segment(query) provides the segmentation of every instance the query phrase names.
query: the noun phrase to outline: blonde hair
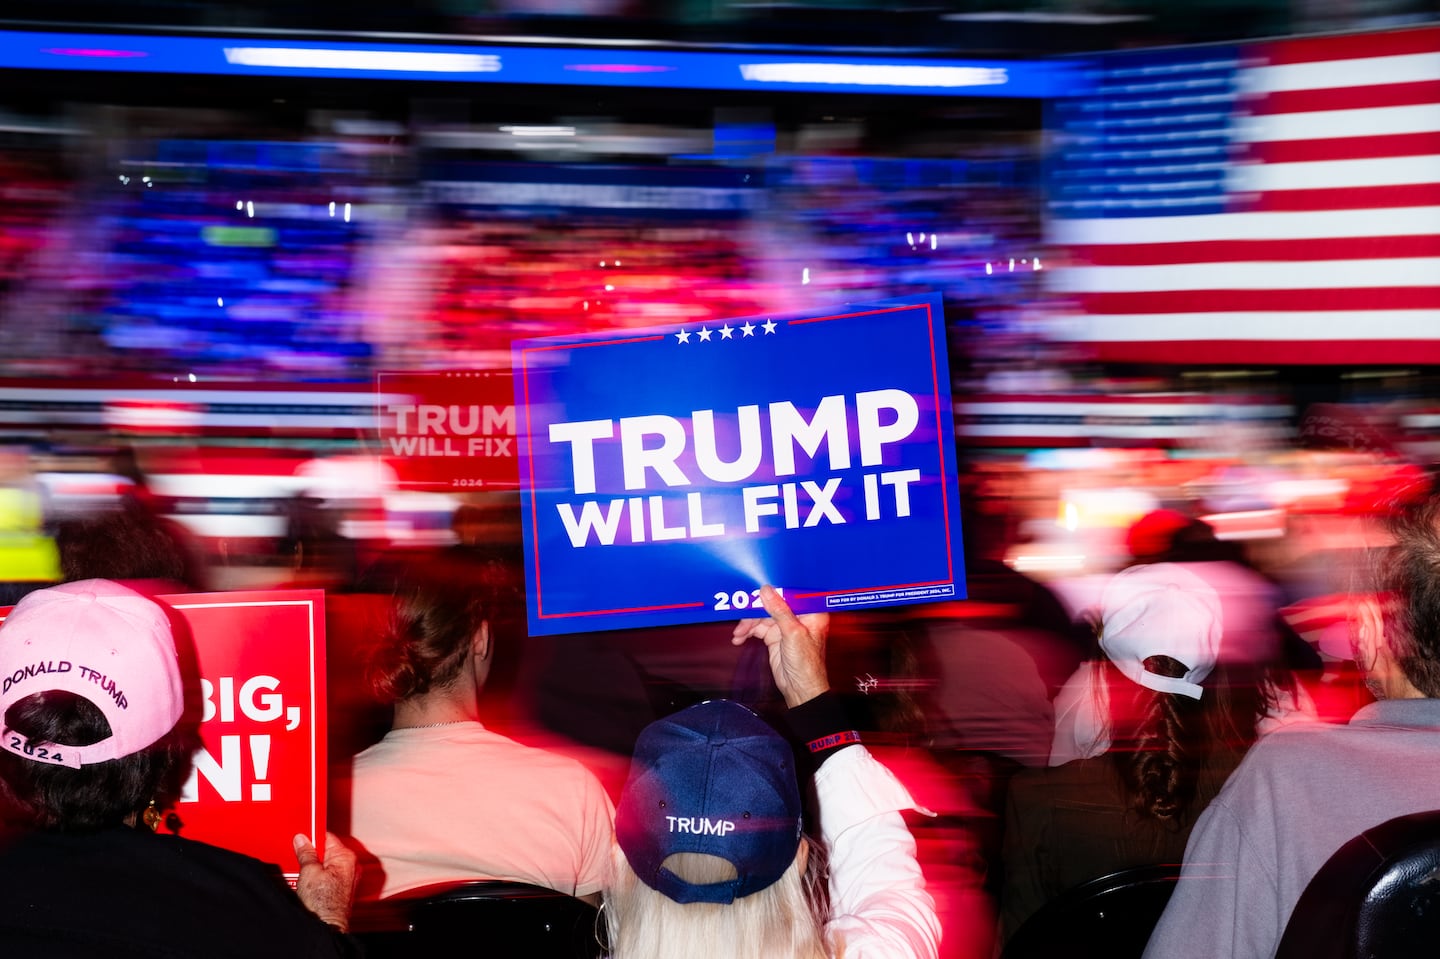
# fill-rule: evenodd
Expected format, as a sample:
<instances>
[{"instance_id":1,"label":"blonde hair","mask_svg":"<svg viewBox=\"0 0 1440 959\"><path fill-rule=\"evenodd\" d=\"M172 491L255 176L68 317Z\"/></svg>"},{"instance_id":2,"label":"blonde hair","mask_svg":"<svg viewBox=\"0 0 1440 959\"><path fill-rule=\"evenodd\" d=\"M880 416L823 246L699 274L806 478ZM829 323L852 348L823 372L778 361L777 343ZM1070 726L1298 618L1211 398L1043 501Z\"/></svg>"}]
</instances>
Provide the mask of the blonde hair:
<instances>
[{"instance_id":1,"label":"blonde hair","mask_svg":"<svg viewBox=\"0 0 1440 959\"><path fill-rule=\"evenodd\" d=\"M823 959L829 955L824 944L816 891L819 856L798 854L786 872L771 886L729 903L678 903L640 881L617 845L615 849L615 880L606 894L603 907L611 959ZM733 864L718 857L695 853L676 853L665 860L663 866L689 882L702 884L732 880L737 876ZM802 838L811 853L819 851Z\"/></svg>"}]
</instances>

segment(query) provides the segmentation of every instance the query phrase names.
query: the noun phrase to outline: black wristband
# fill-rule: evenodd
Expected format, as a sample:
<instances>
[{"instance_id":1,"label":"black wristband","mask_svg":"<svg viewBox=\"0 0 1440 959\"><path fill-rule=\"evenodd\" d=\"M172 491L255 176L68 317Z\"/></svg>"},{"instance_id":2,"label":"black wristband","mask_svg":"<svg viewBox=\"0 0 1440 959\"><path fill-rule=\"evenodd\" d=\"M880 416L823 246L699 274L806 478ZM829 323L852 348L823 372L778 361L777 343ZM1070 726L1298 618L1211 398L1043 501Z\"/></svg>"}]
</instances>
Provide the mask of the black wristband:
<instances>
[{"instance_id":1,"label":"black wristband","mask_svg":"<svg viewBox=\"0 0 1440 959\"><path fill-rule=\"evenodd\" d=\"M787 720L797 740L812 756L817 764L844 748L861 742L861 735L854 728L838 697L828 691L788 711Z\"/></svg>"}]
</instances>

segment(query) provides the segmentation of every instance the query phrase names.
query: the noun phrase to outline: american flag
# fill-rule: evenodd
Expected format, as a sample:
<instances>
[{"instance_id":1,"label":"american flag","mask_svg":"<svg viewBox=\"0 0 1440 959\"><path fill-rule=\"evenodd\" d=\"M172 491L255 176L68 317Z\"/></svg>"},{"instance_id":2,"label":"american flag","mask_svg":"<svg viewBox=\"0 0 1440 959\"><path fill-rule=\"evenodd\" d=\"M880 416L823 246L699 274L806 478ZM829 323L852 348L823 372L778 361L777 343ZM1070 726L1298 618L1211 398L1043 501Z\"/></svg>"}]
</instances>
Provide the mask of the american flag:
<instances>
[{"instance_id":1,"label":"american flag","mask_svg":"<svg viewBox=\"0 0 1440 959\"><path fill-rule=\"evenodd\" d=\"M1181 363L1415 364L1440 362L1440 26L1405 30L1103 55L1093 63L1091 92L1055 104L1049 122L1053 140L1048 238L1056 249L1050 283L1056 337L1086 345L1100 360Z\"/></svg>"}]
</instances>

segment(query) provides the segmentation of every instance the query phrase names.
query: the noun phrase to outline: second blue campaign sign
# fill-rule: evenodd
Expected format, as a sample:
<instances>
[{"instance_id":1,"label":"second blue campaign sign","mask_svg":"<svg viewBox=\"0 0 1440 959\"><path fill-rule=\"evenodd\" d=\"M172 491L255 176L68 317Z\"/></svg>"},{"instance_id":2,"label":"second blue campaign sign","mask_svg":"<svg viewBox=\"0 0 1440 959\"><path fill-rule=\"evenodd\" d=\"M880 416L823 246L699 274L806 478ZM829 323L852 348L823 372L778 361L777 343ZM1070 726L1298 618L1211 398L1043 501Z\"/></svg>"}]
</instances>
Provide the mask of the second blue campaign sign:
<instances>
[{"instance_id":1,"label":"second blue campaign sign","mask_svg":"<svg viewBox=\"0 0 1440 959\"><path fill-rule=\"evenodd\" d=\"M514 352L530 632L537 635L721 620L757 615L759 586L775 584L797 612L851 609L962 598L964 588L950 382L940 297L929 295L805 315L763 316L642 330L516 341Z\"/></svg>"}]
</instances>

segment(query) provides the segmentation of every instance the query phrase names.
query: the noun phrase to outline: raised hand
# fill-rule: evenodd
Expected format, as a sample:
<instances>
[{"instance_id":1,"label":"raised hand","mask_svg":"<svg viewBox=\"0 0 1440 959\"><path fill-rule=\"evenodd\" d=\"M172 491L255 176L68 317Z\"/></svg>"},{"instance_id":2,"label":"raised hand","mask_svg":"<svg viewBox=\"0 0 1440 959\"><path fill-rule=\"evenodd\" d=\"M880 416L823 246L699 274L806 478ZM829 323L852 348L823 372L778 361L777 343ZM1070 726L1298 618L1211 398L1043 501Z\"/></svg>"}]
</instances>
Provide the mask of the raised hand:
<instances>
[{"instance_id":1,"label":"raised hand","mask_svg":"<svg viewBox=\"0 0 1440 959\"><path fill-rule=\"evenodd\" d=\"M777 590L767 584L761 588L760 598L768 617L763 619L752 618L741 620L735 628L732 639L734 645L741 645L753 636L762 640L767 647L772 674L787 706L793 708L825 692L829 687L825 663L825 650L829 624L829 613L813 613L796 616Z\"/></svg>"}]
</instances>

